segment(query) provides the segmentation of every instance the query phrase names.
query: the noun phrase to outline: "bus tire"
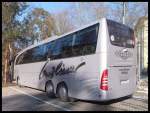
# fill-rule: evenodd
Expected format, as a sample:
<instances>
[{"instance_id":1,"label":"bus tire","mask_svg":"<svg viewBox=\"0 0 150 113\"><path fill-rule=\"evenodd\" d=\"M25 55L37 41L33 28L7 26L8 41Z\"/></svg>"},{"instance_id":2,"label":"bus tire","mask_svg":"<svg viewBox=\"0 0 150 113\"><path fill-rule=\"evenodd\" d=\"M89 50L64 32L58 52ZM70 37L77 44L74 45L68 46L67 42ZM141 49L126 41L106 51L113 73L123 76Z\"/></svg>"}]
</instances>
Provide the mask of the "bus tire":
<instances>
[{"instance_id":1,"label":"bus tire","mask_svg":"<svg viewBox=\"0 0 150 113\"><path fill-rule=\"evenodd\" d=\"M47 94L47 96L51 98L54 97L55 97L54 91L54 87L52 82L50 81L48 81L45 86L45 90Z\"/></svg>"},{"instance_id":2,"label":"bus tire","mask_svg":"<svg viewBox=\"0 0 150 113\"><path fill-rule=\"evenodd\" d=\"M69 101L68 93L68 89L66 85L64 84L60 84L58 87L57 92L58 96L62 101L67 102Z\"/></svg>"},{"instance_id":3,"label":"bus tire","mask_svg":"<svg viewBox=\"0 0 150 113\"><path fill-rule=\"evenodd\" d=\"M69 97L69 101L72 102L76 102L78 100L75 98Z\"/></svg>"},{"instance_id":4,"label":"bus tire","mask_svg":"<svg viewBox=\"0 0 150 113\"><path fill-rule=\"evenodd\" d=\"M19 75L17 78L17 86L21 87Z\"/></svg>"}]
</instances>

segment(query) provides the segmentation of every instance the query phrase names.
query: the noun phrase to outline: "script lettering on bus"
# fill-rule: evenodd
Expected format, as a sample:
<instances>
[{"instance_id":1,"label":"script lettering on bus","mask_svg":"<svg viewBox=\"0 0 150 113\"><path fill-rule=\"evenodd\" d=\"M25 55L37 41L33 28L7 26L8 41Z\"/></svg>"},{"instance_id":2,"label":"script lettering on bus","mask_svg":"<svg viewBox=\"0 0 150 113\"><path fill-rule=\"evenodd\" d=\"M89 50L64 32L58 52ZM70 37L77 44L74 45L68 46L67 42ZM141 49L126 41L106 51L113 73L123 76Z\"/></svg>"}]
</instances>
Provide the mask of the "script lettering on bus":
<instances>
[{"instance_id":1,"label":"script lettering on bus","mask_svg":"<svg viewBox=\"0 0 150 113\"><path fill-rule=\"evenodd\" d=\"M57 67L53 66L51 71L49 72L47 72L47 71L43 69L42 72L43 70L43 74L46 78L47 77L51 79L55 76L59 76L57 75L61 76L67 74L76 72L78 69L84 65L85 65L85 62L80 63L80 64L75 67L73 64L73 66L65 67L65 64L62 62L61 62L56 66ZM41 75L40 73L39 79L41 79Z\"/></svg>"}]
</instances>

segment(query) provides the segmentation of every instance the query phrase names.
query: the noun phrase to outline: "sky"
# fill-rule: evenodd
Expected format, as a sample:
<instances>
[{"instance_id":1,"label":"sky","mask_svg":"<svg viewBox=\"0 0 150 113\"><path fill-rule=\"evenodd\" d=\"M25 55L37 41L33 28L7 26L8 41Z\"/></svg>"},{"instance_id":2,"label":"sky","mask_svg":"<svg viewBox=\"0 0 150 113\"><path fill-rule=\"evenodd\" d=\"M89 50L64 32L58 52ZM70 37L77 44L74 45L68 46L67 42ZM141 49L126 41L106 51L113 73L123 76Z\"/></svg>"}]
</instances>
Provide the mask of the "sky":
<instances>
[{"instance_id":1,"label":"sky","mask_svg":"<svg viewBox=\"0 0 150 113\"><path fill-rule=\"evenodd\" d=\"M73 2L28 2L28 4L29 4L31 8L36 8L37 7L42 8L51 13L56 13L66 9L69 9L71 7L71 3ZM114 6L111 2L107 2L107 4L111 7L116 8L115 5Z\"/></svg>"},{"instance_id":2,"label":"sky","mask_svg":"<svg viewBox=\"0 0 150 113\"><path fill-rule=\"evenodd\" d=\"M61 12L61 11L66 9L70 9L72 4L71 3L73 2L27 2L27 3L29 6L23 15L17 17L17 19L21 21L22 19L23 21L23 18L28 14L26 13L31 12L32 9L37 8L42 8L50 13L53 13L51 14L56 13L54 14ZM111 7L113 6L108 3Z\"/></svg>"},{"instance_id":3,"label":"sky","mask_svg":"<svg viewBox=\"0 0 150 113\"><path fill-rule=\"evenodd\" d=\"M21 21L22 19L23 21L23 19L27 14L27 13L31 12L32 9L37 8L42 8L52 14L56 14L62 11L68 9L66 10L70 10L71 6L72 8L72 3L74 2L27 2L27 3L29 6L23 15L17 17L17 19ZM106 4L110 7L114 9L119 7L116 6L116 2L111 3L113 2L106 2ZM128 2L130 3L130 8L132 3L132 2Z\"/></svg>"},{"instance_id":4,"label":"sky","mask_svg":"<svg viewBox=\"0 0 150 113\"><path fill-rule=\"evenodd\" d=\"M48 11L52 13L56 13L70 7L71 6L70 2L29 2L27 3L31 6L30 7L36 8L34 7L39 7L45 9L47 11Z\"/></svg>"}]
</instances>

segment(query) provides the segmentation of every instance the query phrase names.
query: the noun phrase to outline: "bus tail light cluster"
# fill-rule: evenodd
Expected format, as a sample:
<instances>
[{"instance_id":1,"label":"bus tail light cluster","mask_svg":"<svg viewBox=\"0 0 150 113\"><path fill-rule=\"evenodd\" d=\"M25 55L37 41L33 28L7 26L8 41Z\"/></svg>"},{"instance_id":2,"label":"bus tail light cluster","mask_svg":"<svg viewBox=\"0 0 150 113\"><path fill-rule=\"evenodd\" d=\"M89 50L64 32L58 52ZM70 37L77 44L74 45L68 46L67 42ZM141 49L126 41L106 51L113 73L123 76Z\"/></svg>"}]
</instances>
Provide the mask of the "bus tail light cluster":
<instances>
[{"instance_id":1,"label":"bus tail light cluster","mask_svg":"<svg viewBox=\"0 0 150 113\"><path fill-rule=\"evenodd\" d=\"M108 71L109 70L105 69L102 74L100 86L100 89L103 90L107 91L108 89Z\"/></svg>"}]
</instances>

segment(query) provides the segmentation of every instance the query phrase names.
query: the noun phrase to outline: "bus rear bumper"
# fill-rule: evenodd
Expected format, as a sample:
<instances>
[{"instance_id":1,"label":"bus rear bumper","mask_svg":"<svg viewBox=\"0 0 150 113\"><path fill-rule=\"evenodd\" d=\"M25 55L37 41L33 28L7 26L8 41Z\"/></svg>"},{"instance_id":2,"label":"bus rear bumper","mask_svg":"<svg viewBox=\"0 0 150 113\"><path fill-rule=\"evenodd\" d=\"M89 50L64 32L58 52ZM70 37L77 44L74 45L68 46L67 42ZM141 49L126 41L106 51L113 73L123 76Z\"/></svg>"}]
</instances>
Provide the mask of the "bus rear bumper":
<instances>
[{"instance_id":1,"label":"bus rear bumper","mask_svg":"<svg viewBox=\"0 0 150 113\"><path fill-rule=\"evenodd\" d=\"M88 101L97 102L112 102L110 101L114 102L112 101L118 101L126 99L132 96L134 94L132 93L127 94L123 95L117 96L108 95L107 91L104 91L102 94L102 92L98 94L96 95L98 96L94 96L88 97L80 98L80 100Z\"/></svg>"}]
</instances>

